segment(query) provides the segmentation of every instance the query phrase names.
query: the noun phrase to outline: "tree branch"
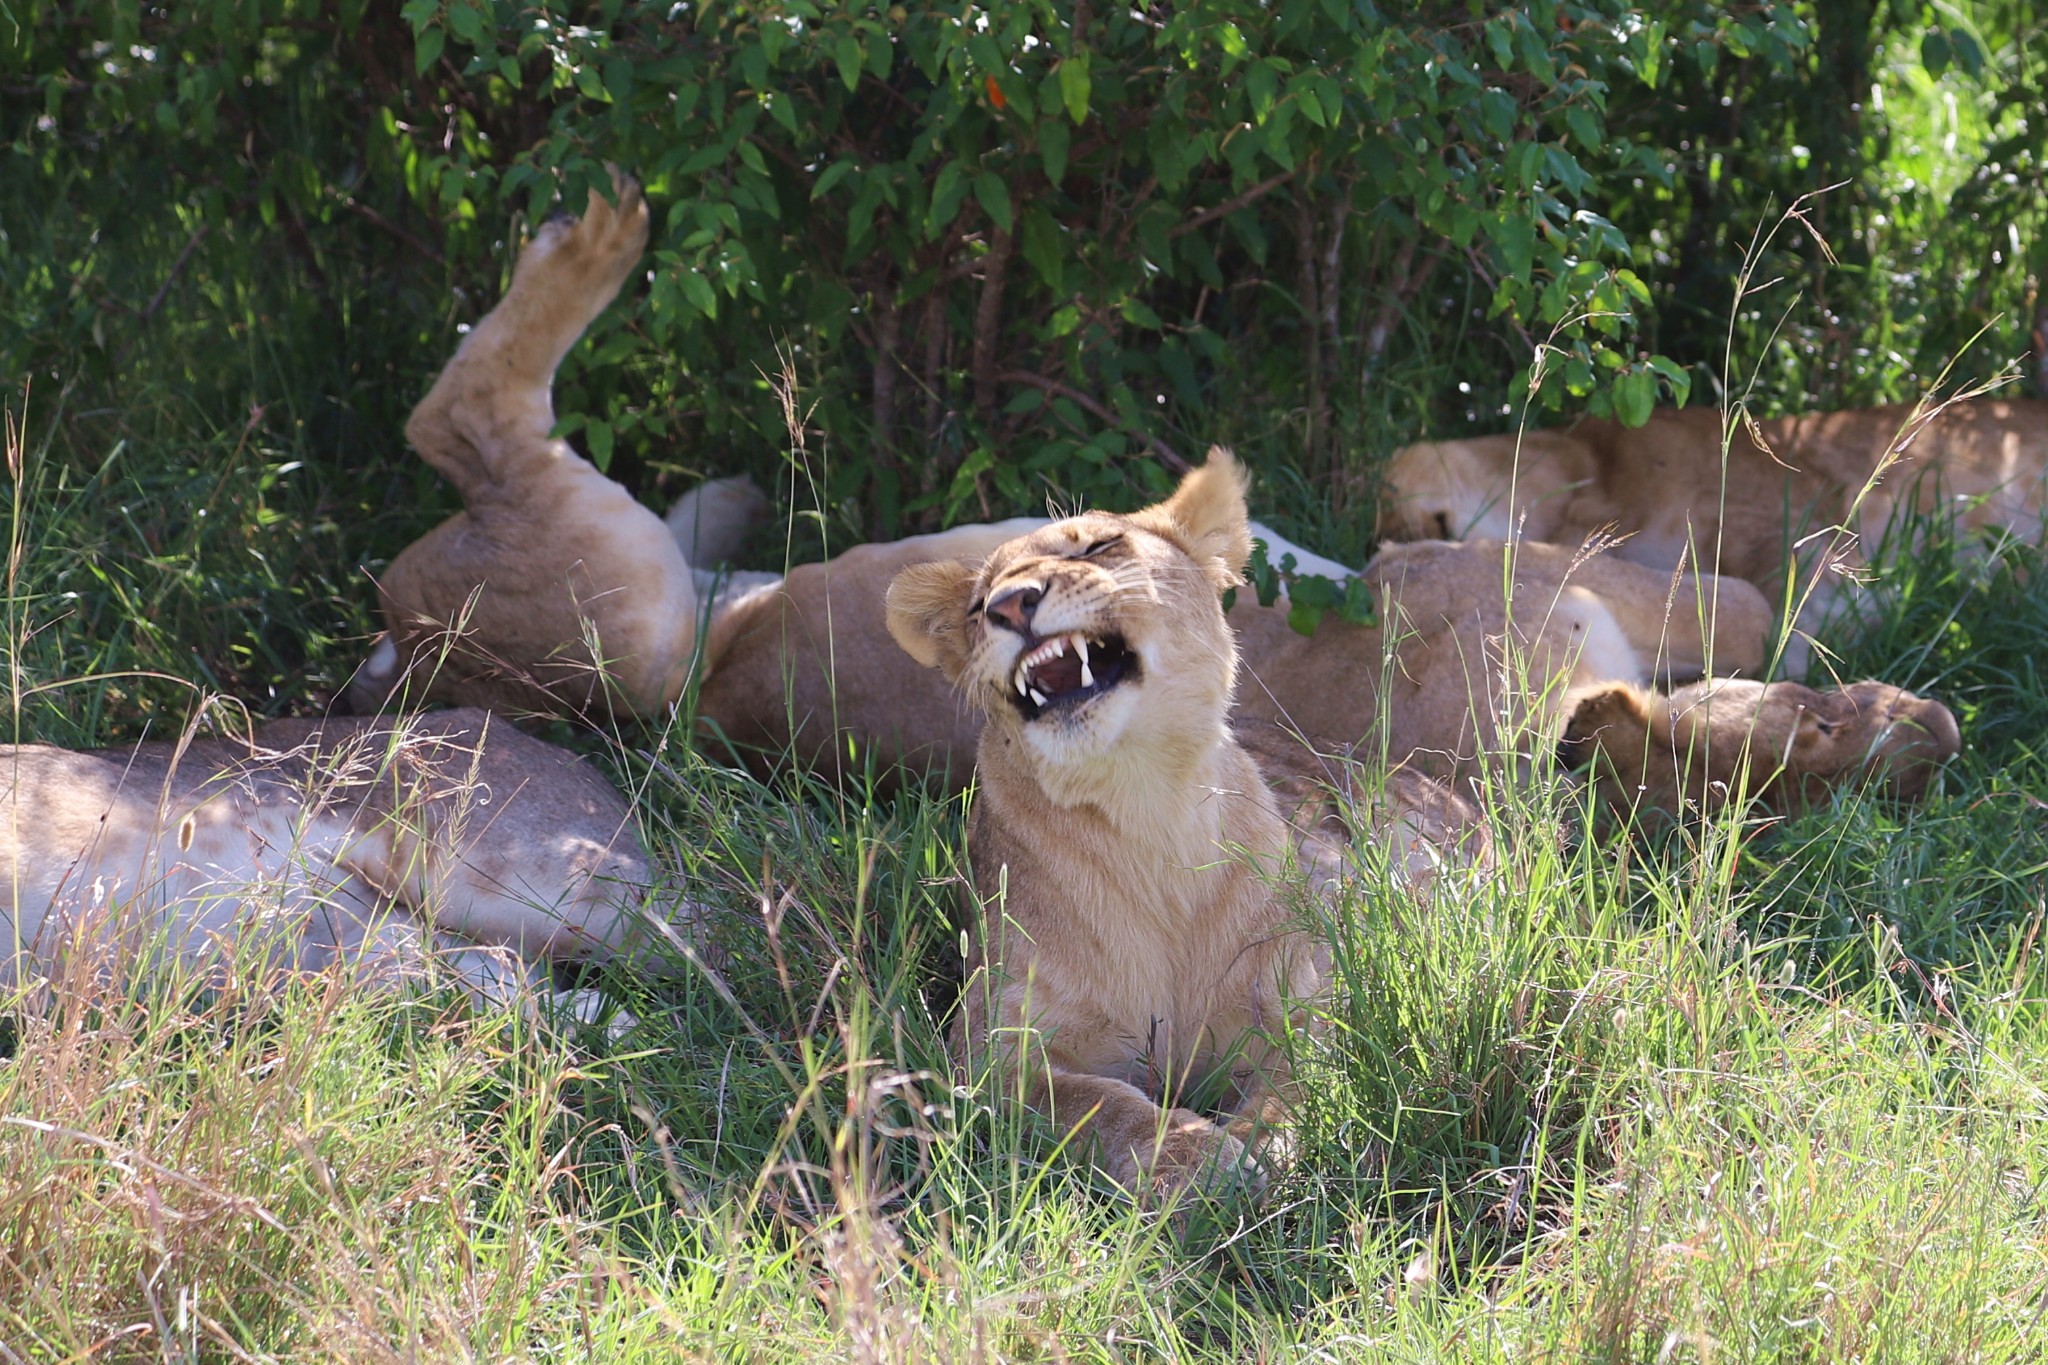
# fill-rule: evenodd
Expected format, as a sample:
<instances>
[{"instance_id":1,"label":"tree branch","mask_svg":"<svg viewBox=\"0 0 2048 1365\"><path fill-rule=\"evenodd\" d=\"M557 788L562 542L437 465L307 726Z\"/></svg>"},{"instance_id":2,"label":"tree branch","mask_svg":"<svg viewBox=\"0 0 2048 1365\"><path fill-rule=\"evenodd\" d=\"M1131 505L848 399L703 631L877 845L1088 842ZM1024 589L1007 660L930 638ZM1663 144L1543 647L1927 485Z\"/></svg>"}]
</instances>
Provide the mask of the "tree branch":
<instances>
[{"instance_id":1,"label":"tree branch","mask_svg":"<svg viewBox=\"0 0 2048 1365\"><path fill-rule=\"evenodd\" d=\"M997 353L1001 321L1001 300L1013 244L1012 233L995 228L990 238L981 293L977 306L971 356L977 415L985 425L993 421L997 402Z\"/></svg>"},{"instance_id":2,"label":"tree branch","mask_svg":"<svg viewBox=\"0 0 2048 1365\"><path fill-rule=\"evenodd\" d=\"M438 264L446 263L440 251L401 225L388 218L375 209L337 191L330 191L343 206L379 229L408 245L428 259Z\"/></svg>"},{"instance_id":3,"label":"tree branch","mask_svg":"<svg viewBox=\"0 0 2048 1365\"><path fill-rule=\"evenodd\" d=\"M1133 428L1111 409L1096 399L1059 381L1027 371L1007 370L996 375L998 382L1024 385L1037 388L1052 396L1065 397L1111 426L1142 438L1156 457L1174 473L1185 473L1191 471L1192 465L1167 443L1155 436Z\"/></svg>"},{"instance_id":4,"label":"tree branch","mask_svg":"<svg viewBox=\"0 0 2048 1365\"><path fill-rule=\"evenodd\" d=\"M1242 208L1289 181L1298 173L1294 169L1271 176L1230 199L1201 212L1168 231L1169 238L1177 238L1202 227L1214 220Z\"/></svg>"}]
</instances>

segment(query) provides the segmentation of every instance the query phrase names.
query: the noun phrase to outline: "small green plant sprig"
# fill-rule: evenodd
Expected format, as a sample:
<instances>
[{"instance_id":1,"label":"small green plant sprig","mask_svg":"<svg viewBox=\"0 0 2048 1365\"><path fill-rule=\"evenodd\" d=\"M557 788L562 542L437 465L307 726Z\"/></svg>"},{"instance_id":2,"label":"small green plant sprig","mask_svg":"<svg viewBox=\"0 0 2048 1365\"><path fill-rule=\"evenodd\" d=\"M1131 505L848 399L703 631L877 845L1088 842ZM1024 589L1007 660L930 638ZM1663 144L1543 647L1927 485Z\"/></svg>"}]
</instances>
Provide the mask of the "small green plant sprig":
<instances>
[{"instance_id":1,"label":"small green plant sprig","mask_svg":"<svg viewBox=\"0 0 2048 1365\"><path fill-rule=\"evenodd\" d=\"M1325 614L1334 614L1339 620L1368 627L1378 622L1376 605L1365 579L1356 576L1340 580L1298 571L1293 553L1283 553L1277 565L1270 561L1265 541L1256 539L1244 575L1262 607L1272 607L1283 591L1289 596L1289 627L1303 635L1312 637ZM1222 601L1226 612L1236 604L1236 587L1225 591Z\"/></svg>"}]
</instances>

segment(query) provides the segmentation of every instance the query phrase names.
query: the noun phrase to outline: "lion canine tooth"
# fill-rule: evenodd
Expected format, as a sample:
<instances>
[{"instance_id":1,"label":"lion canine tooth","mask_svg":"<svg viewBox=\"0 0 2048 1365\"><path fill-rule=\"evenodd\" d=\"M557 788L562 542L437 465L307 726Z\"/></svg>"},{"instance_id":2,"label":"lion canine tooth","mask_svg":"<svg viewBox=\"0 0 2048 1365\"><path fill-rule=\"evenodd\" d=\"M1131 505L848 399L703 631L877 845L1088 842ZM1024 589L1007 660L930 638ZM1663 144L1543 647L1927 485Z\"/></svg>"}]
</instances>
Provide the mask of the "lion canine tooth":
<instances>
[{"instance_id":1,"label":"lion canine tooth","mask_svg":"<svg viewBox=\"0 0 2048 1365\"><path fill-rule=\"evenodd\" d=\"M1042 707L1047 703L1047 698L1035 688L1031 688L1029 694L1034 703Z\"/></svg>"},{"instance_id":2,"label":"lion canine tooth","mask_svg":"<svg viewBox=\"0 0 2048 1365\"><path fill-rule=\"evenodd\" d=\"M1015 677L1015 685L1020 696L1027 695L1029 691L1024 668L1020 666Z\"/></svg>"},{"instance_id":3,"label":"lion canine tooth","mask_svg":"<svg viewBox=\"0 0 2048 1365\"><path fill-rule=\"evenodd\" d=\"M1080 664L1080 675L1082 686L1086 688L1095 685L1091 667L1089 645L1084 637L1075 637Z\"/></svg>"}]
</instances>

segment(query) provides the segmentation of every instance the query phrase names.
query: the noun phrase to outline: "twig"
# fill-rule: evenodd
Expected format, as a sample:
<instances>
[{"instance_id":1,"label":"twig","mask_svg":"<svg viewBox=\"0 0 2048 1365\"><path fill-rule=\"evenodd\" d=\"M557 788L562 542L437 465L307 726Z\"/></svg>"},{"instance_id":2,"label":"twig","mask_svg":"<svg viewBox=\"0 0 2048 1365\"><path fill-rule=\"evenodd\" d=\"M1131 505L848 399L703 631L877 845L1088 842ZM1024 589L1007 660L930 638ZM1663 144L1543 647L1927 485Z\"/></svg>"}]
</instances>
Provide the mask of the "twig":
<instances>
[{"instance_id":1,"label":"twig","mask_svg":"<svg viewBox=\"0 0 2048 1365\"><path fill-rule=\"evenodd\" d=\"M173 286L188 264L197 247L210 231L210 225L202 224L187 240L161 284L147 303L139 310L111 296L104 298L103 303L128 314L144 324L148 323L166 300Z\"/></svg>"},{"instance_id":2,"label":"twig","mask_svg":"<svg viewBox=\"0 0 2048 1365\"><path fill-rule=\"evenodd\" d=\"M1498 280L1476 248L1468 246L1464 249L1467 261L1474 272L1490 291L1498 287ZM1538 349L1535 339L1522 324L1509 313L1507 317L1526 350L1533 353Z\"/></svg>"},{"instance_id":3,"label":"twig","mask_svg":"<svg viewBox=\"0 0 2048 1365\"><path fill-rule=\"evenodd\" d=\"M1167 443L1157 437L1141 431L1135 431L1116 413L1098 400L1059 381L1027 371L1007 370L996 375L998 382L1024 385L1037 388L1051 395L1068 399L1109 424L1143 438L1154 455L1174 473L1185 473L1191 471L1192 465Z\"/></svg>"},{"instance_id":4,"label":"twig","mask_svg":"<svg viewBox=\"0 0 2048 1365\"><path fill-rule=\"evenodd\" d=\"M1001 300L1014 241L1011 233L998 228L991 234L980 298L977 304L971 359L975 391L974 399L978 417L985 424L993 421L997 398L997 346L1001 323Z\"/></svg>"},{"instance_id":5,"label":"twig","mask_svg":"<svg viewBox=\"0 0 2048 1365\"><path fill-rule=\"evenodd\" d=\"M1441 249L1433 249L1428 253L1420 269L1413 269L1418 243L1416 238L1408 238L1401 246L1391 272L1393 278L1399 282L1384 298L1365 336L1365 356L1364 377L1369 382L1373 371L1383 357L1400 314L1410 307L1425 287L1442 259Z\"/></svg>"},{"instance_id":6,"label":"twig","mask_svg":"<svg viewBox=\"0 0 2048 1365\"><path fill-rule=\"evenodd\" d=\"M376 227L410 246L428 259L438 264L445 264L445 259L441 252L409 230L388 218L375 209L337 191L331 191L342 205Z\"/></svg>"},{"instance_id":7,"label":"twig","mask_svg":"<svg viewBox=\"0 0 2048 1365\"><path fill-rule=\"evenodd\" d=\"M1168 231L1169 238L1176 238L1198 229L1218 218L1234 212L1268 193L1293 178L1297 172L1291 169L1274 175L1226 201L1203 211Z\"/></svg>"}]
</instances>

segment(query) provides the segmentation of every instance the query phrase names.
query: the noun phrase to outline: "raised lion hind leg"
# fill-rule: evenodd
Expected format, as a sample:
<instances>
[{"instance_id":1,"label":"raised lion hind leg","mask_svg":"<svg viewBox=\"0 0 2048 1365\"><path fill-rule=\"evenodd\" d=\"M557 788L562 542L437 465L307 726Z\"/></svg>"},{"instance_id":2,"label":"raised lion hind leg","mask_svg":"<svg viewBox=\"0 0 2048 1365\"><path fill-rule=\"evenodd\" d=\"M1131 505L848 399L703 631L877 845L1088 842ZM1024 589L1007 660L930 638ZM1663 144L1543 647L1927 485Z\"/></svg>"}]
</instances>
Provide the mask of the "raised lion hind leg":
<instances>
[{"instance_id":1,"label":"raised lion hind leg","mask_svg":"<svg viewBox=\"0 0 2048 1365\"><path fill-rule=\"evenodd\" d=\"M615 205L593 191L581 219L559 217L548 220L522 250L509 289L495 308L472 330L407 423L406 436L425 459L454 482L467 501L477 491L514 482L532 462L575 458L564 443L549 437L554 421L551 393L552 379L563 357L617 293L643 254L648 235L648 212L636 181L614 170Z\"/></svg>"}]
</instances>

